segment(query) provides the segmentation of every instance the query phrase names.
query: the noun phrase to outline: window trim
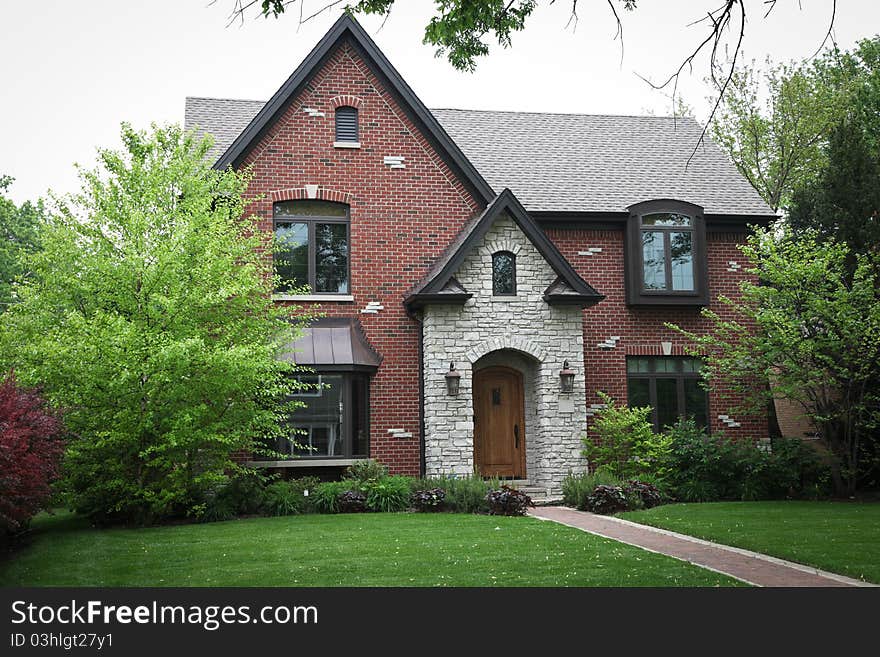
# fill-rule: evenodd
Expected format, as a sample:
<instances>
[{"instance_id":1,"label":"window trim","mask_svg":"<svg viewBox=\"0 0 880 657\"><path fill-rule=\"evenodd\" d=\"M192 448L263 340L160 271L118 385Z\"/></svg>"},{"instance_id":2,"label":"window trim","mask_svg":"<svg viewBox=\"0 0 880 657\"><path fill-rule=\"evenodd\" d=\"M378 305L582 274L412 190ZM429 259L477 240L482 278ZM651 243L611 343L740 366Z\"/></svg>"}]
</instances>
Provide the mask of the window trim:
<instances>
[{"instance_id":1,"label":"window trim","mask_svg":"<svg viewBox=\"0 0 880 657\"><path fill-rule=\"evenodd\" d=\"M513 297L517 296L517 277L516 254L508 250L501 250L492 254L491 259L492 287L492 296L497 297ZM512 292L498 292L496 288L495 275L495 268L496 256L510 256L512 271Z\"/></svg>"},{"instance_id":2,"label":"window trim","mask_svg":"<svg viewBox=\"0 0 880 657\"><path fill-rule=\"evenodd\" d=\"M290 457L302 461L316 461L323 460L330 461L360 459L370 459L370 425L371 421L370 404L370 391L372 378L369 373L353 369L342 370L326 368L315 368L313 372L303 372L304 376L318 376L322 381L324 373L343 377L343 384L341 394L341 399L343 408L341 421L343 435L349 439L343 441L344 453L337 455L315 454L289 454ZM353 435L354 419L351 408L351 401L354 395L354 377L361 377L364 382L364 400L365 415L364 430L365 454L353 454ZM289 422L292 429L296 427L297 410L293 410ZM289 394L289 398L293 400L306 399L316 396ZM291 433L280 439L283 441L290 440Z\"/></svg>"},{"instance_id":3,"label":"window trim","mask_svg":"<svg viewBox=\"0 0 880 657\"><path fill-rule=\"evenodd\" d=\"M629 386L632 379L648 380L649 386L648 391L651 410L651 421L655 431L659 432L664 428L659 426L659 412L657 404L657 397L656 380L661 379L674 379L676 383L676 394L677 414L678 418L685 417L684 412L685 399L684 384L685 380L701 380L702 376L699 371L693 372L678 371L674 372L657 372L655 363L660 360L681 360L688 357L678 356L665 357L661 356L644 356L634 355L626 357L626 364L627 402L629 406ZM629 372L629 361L642 358L650 361L653 372ZM711 418L709 391L706 389L706 430L710 428ZM693 358L691 360L699 361L699 359Z\"/></svg>"},{"instance_id":4,"label":"window trim","mask_svg":"<svg viewBox=\"0 0 880 657\"><path fill-rule=\"evenodd\" d=\"M635 204L629 207L630 214L627 221L626 247L626 281L628 305L664 305L699 306L708 305L709 301L706 232L705 219L702 207L687 202L669 199L658 199ZM652 290L644 288L644 259L642 247L642 220L644 216L658 213L671 213L689 216L692 221L691 227L679 226L666 226L646 229L664 233L664 248L666 256L666 276L671 277L670 243L665 233L690 231L692 235L694 290Z\"/></svg>"},{"instance_id":5,"label":"window trim","mask_svg":"<svg viewBox=\"0 0 880 657\"><path fill-rule=\"evenodd\" d=\"M276 207L281 204L313 199L287 199L273 203L272 210L273 230L272 228L273 240L276 233L278 224L307 223L309 244L308 249L308 281L304 282L309 286L309 293L305 295L289 295L285 289L274 290L274 298L290 297L294 299L303 299L309 296L328 296L341 299L352 296L351 257L351 224L350 205L328 201L320 202L341 207L345 209L345 217L319 216L306 214L286 215L282 217L276 216ZM321 291L316 291L316 276L317 272L316 251L316 224L344 224L346 228L347 256L347 290L343 292ZM274 251L273 253L273 272L274 268Z\"/></svg>"},{"instance_id":6,"label":"window trim","mask_svg":"<svg viewBox=\"0 0 880 657\"><path fill-rule=\"evenodd\" d=\"M334 145L345 144L360 144L360 125L359 121L360 117L359 109L351 105L341 105L335 108L334 115ZM354 117L354 124L355 132L354 139L341 139L339 132L339 118L341 110L352 110Z\"/></svg>"}]
</instances>

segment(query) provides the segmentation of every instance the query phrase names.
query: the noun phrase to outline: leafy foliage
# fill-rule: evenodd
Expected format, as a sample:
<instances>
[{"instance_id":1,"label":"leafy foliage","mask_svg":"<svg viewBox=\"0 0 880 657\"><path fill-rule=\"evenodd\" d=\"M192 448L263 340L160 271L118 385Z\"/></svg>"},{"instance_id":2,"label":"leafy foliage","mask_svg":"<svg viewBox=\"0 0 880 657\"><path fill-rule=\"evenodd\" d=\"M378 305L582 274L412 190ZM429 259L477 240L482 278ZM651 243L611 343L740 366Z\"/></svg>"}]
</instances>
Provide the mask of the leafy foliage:
<instances>
[{"instance_id":1,"label":"leafy foliage","mask_svg":"<svg viewBox=\"0 0 880 657\"><path fill-rule=\"evenodd\" d=\"M423 42L435 47L437 56L445 55L455 69L469 71L475 70L477 59L488 54L489 48L484 39L491 34L501 47L510 47L512 34L525 28L525 22L537 6L537 0L483 0L477 3L470 0L437 0L437 12L426 28ZM357 0L345 8L350 13L385 15L390 13L395 0ZM289 0L262 0L261 9L264 16L280 16L288 8ZM615 0L626 10L636 9L637 0ZM577 4L577 0L572 5L573 17ZM613 15L617 16L615 8L611 4Z\"/></svg>"},{"instance_id":2,"label":"leafy foliage","mask_svg":"<svg viewBox=\"0 0 880 657\"><path fill-rule=\"evenodd\" d=\"M350 480L341 480L343 481L323 482L315 487L313 493L315 509L320 513L340 513L339 501L339 497L344 493L353 489L358 490L358 483Z\"/></svg>"},{"instance_id":3,"label":"leafy foliage","mask_svg":"<svg viewBox=\"0 0 880 657\"><path fill-rule=\"evenodd\" d=\"M366 481L363 489L366 494L365 503L368 510L378 512L398 512L406 510L409 505L411 494L411 481L409 477L399 476L387 476L380 479Z\"/></svg>"},{"instance_id":4,"label":"leafy foliage","mask_svg":"<svg viewBox=\"0 0 880 657\"><path fill-rule=\"evenodd\" d=\"M605 467L601 467L592 473L575 474L569 473L565 478L562 485L563 495L563 504L582 510L587 510L587 499L599 485L622 486L622 480L614 475Z\"/></svg>"},{"instance_id":5,"label":"leafy foliage","mask_svg":"<svg viewBox=\"0 0 880 657\"><path fill-rule=\"evenodd\" d=\"M386 466L372 459L369 459L355 462L346 469L344 478L360 482L366 482L379 480L388 476L388 472Z\"/></svg>"},{"instance_id":6,"label":"leafy foliage","mask_svg":"<svg viewBox=\"0 0 880 657\"><path fill-rule=\"evenodd\" d=\"M586 510L599 514L609 514L627 510L629 507L629 502L622 487L609 485L598 485L594 490L586 499Z\"/></svg>"},{"instance_id":7,"label":"leafy foliage","mask_svg":"<svg viewBox=\"0 0 880 657\"><path fill-rule=\"evenodd\" d=\"M154 127L149 134L122 125L123 151L100 150L98 169L81 172L82 192L60 202L41 230L41 249L29 258L33 275L18 289L20 301L0 317L0 364L14 368L25 385L42 384L50 403L63 407L72 436L66 456L64 483L72 507L97 521L147 521L194 512L204 495L237 468L231 456L240 451L258 451L282 435L281 423L295 404L283 402L292 365L276 358L282 346L294 339L303 316L291 323L288 309L278 308L270 301L274 283L264 239L254 231L242 197L248 178L233 171L214 171L205 157L210 140L197 141L176 127Z\"/></svg>"},{"instance_id":8,"label":"leafy foliage","mask_svg":"<svg viewBox=\"0 0 880 657\"><path fill-rule=\"evenodd\" d=\"M691 422L683 420L672 429L674 471L669 482L677 498L683 501L700 502L723 500L752 500L807 496L812 497L825 492L828 479L828 467L822 465L819 453L799 439L776 439L771 445L769 451L756 448L750 441L733 441L720 434L708 436Z\"/></svg>"},{"instance_id":9,"label":"leafy foliage","mask_svg":"<svg viewBox=\"0 0 880 657\"><path fill-rule=\"evenodd\" d=\"M10 373L0 384L0 533L12 533L26 526L31 517L45 505L51 494L50 484L57 478L64 445L64 427L59 414L51 409L37 390L20 388L16 383L15 376Z\"/></svg>"},{"instance_id":10,"label":"leafy foliage","mask_svg":"<svg viewBox=\"0 0 880 657\"><path fill-rule=\"evenodd\" d=\"M486 496L490 515L494 515L517 516L526 514L528 507L535 507L529 495L503 484L499 489L490 491Z\"/></svg>"},{"instance_id":11,"label":"leafy foliage","mask_svg":"<svg viewBox=\"0 0 880 657\"><path fill-rule=\"evenodd\" d=\"M261 510L265 515L276 516L298 515L307 511L306 503L309 498L304 496L303 488L294 481L279 480L271 483L266 487L261 506Z\"/></svg>"},{"instance_id":12,"label":"leafy foliage","mask_svg":"<svg viewBox=\"0 0 880 657\"><path fill-rule=\"evenodd\" d=\"M664 500L664 496L660 489L653 484L647 482L635 480L629 480L623 488L628 500L637 498L640 508L652 508L663 504ZM631 510L635 508L631 503L630 505Z\"/></svg>"},{"instance_id":13,"label":"leafy foliage","mask_svg":"<svg viewBox=\"0 0 880 657\"><path fill-rule=\"evenodd\" d=\"M0 314L18 299L17 287L29 274L26 259L28 255L35 252L39 247L39 225L43 218L45 211L42 201L36 203L26 202L19 207L3 194L13 182L12 177L0 175Z\"/></svg>"},{"instance_id":14,"label":"leafy foliage","mask_svg":"<svg viewBox=\"0 0 880 657\"><path fill-rule=\"evenodd\" d=\"M819 66L815 64L772 64L768 61L763 71L758 70L754 63L736 69L711 126L711 133L714 139L729 155L739 170L774 211L788 204L793 190L813 178L825 159L822 147L826 134L841 114L844 103L843 91L825 83Z\"/></svg>"},{"instance_id":15,"label":"leafy foliage","mask_svg":"<svg viewBox=\"0 0 880 657\"><path fill-rule=\"evenodd\" d=\"M411 494L411 501L414 508L419 512L437 511L442 508L446 495L445 489L437 487L421 490L417 490Z\"/></svg>"},{"instance_id":16,"label":"leafy foliage","mask_svg":"<svg viewBox=\"0 0 880 657\"><path fill-rule=\"evenodd\" d=\"M861 460L867 447L876 455L880 408L880 272L877 254L855 252L843 243L820 236L815 230L804 229L795 234L787 228L777 232L758 230L740 250L756 266L748 271L761 279L759 284L748 278L740 283L741 299L719 298L728 308L723 316L709 308L702 311L713 329L700 335L677 329L693 341L693 351L705 354L703 373L715 386L745 401L735 405L738 412L763 412L775 394L801 404L819 430L822 441L837 458L833 474L838 494L853 495L863 470ZM772 379L772 387L755 383Z\"/></svg>"},{"instance_id":17,"label":"leafy foliage","mask_svg":"<svg viewBox=\"0 0 880 657\"><path fill-rule=\"evenodd\" d=\"M607 394L599 392L600 397L607 406L597 414L593 427L596 437L595 442L590 435L583 439L584 454L593 468L600 466L607 469L612 475L621 479L633 478L645 473L651 473L659 478L664 477L668 469L670 441L667 435L654 433L650 419L651 407L630 407L619 405Z\"/></svg>"},{"instance_id":18,"label":"leafy foliage","mask_svg":"<svg viewBox=\"0 0 880 657\"><path fill-rule=\"evenodd\" d=\"M339 494L337 501L338 510L342 513L361 513L368 511L367 502L367 498L365 494L358 490L348 490Z\"/></svg>"}]
</instances>

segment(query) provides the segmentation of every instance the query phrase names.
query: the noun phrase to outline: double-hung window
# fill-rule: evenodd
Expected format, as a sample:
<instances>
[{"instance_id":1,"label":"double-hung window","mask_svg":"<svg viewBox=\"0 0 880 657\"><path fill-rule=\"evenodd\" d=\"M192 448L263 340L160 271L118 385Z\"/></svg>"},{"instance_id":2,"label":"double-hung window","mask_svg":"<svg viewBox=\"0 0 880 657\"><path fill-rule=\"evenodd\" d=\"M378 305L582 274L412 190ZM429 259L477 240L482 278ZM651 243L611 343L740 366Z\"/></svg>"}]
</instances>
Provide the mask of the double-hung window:
<instances>
[{"instance_id":1,"label":"double-hung window","mask_svg":"<svg viewBox=\"0 0 880 657\"><path fill-rule=\"evenodd\" d=\"M690 204L674 201L652 201L632 206L628 227L628 255L627 282L628 302L632 305L704 305L708 301L706 261L705 256L705 227L701 209Z\"/></svg>"},{"instance_id":2,"label":"double-hung window","mask_svg":"<svg viewBox=\"0 0 880 657\"><path fill-rule=\"evenodd\" d=\"M627 357L628 404L632 407L652 406L652 421L657 431L674 424L682 417L692 417L699 427L708 427L708 403L706 390L701 386L700 363L699 359L680 357L639 357Z\"/></svg>"},{"instance_id":3,"label":"double-hung window","mask_svg":"<svg viewBox=\"0 0 880 657\"><path fill-rule=\"evenodd\" d=\"M277 292L282 293L307 285L313 294L348 294L350 290L349 252L350 238L349 207L342 204L311 200L278 202L274 204L273 213L275 242L274 259L274 269L280 280Z\"/></svg>"}]
</instances>

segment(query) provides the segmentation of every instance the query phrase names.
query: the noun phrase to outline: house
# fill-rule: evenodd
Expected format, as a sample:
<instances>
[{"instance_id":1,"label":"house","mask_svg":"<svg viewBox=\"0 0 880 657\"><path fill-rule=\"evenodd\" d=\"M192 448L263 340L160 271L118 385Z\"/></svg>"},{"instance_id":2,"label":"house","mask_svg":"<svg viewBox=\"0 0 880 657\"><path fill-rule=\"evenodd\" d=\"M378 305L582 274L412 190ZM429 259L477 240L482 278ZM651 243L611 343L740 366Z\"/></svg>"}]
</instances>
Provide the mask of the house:
<instances>
[{"instance_id":1,"label":"house","mask_svg":"<svg viewBox=\"0 0 880 657\"><path fill-rule=\"evenodd\" d=\"M580 442L601 403L597 390L638 405L652 404L658 428L684 414L730 436L756 439L768 436L768 417L733 416L734 398L699 387L699 362L685 355L683 338L665 326L670 321L697 332L709 329L699 310L707 306L724 314L718 295L736 296L747 265L738 249L752 224L766 225L775 215L715 145L706 141L687 164L702 131L693 119L427 109L360 25L347 15L338 21L268 102L199 98L186 100L186 127L213 134L215 167L251 168L249 192L260 229L287 245L274 262L285 283L308 283L310 294L297 296L284 284L276 295L277 303L307 305L323 312L288 356L313 368L322 388L305 393L294 421L311 449L299 459L262 465L296 467L336 467L371 456L403 475L482 474L521 479L546 492L557 493L565 474L586 468Z\"/></svg>"}]
</instances>

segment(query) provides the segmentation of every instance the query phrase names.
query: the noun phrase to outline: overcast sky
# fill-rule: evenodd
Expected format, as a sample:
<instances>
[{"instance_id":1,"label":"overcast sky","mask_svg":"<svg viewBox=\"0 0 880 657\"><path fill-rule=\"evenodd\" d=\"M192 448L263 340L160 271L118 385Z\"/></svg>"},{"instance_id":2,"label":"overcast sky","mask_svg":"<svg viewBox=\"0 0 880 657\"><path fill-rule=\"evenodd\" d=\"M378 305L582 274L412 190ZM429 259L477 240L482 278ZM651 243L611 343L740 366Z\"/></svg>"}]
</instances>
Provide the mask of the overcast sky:
<instances>
[{"instance_id":1,"label":"overcast sky","mask_svg":"<svg viewBox=\"0 0 880 657\"><path fill-rule=\"evenodd\" d=\"M299 27L295 11L278 19L255 18L227 27L232 0L61 0L22 1L3 0L0 22L0 172L17 178L10 192L15 200L35 199L50 190L64 194L79 188L73 163L93 167L97 146L116 146L122 120L144 129L152 122L182 122L185 95L268 100L342 12L335 8ZM637 74L656 81L669 75L705 35L705 25L686 26L720 4L720 0L641 0L637 12L623 12L625 53L621 64L619 43L613 40L616 27L605 0L580 0L577 28L568 27L570 2L542 2L508 51L495 46L473 74L457 72L420 40L434 4L429 0L399 0L383 28L381 18L360 18L379 46L428 107L620 114L671 113L670 99L651 89ZM822 41L830 18L831 0L779 0L771 15L763 20L764 0L746 0L750 11L745 48L747 59L800 59L810 56ZM835 37L843 49L880 30L880 3L875 0L838 0ZM682 79L680 90L699 115L704 112L709 89L702 81L708 72L705 59L697 61L693 74ZM319 9L327 0L306 0L306 8Z\"/></svg>"}]
</instances>

